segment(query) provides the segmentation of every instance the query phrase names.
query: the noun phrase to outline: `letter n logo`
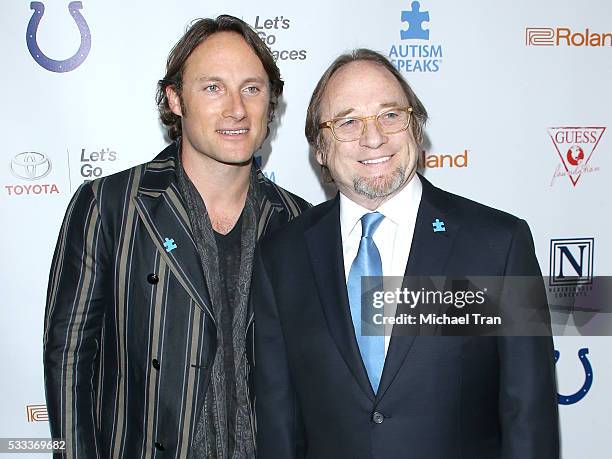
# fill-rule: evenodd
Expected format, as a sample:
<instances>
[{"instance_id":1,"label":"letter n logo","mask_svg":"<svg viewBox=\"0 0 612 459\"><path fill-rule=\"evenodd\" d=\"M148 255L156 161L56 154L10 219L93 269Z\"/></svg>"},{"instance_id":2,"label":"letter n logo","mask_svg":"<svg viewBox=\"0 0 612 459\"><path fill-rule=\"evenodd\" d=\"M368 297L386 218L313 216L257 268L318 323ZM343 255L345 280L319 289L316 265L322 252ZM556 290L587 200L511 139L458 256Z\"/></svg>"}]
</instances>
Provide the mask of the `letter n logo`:
<instances>
[{"instance_id":1,"label":"letter n logo","mask_svg":"<svg viewBox=\"0 0 612 459\"><path fill-rule=\"evenodd\" d=\"M593 262L594 238L575 238L573 239L552 239L550 246L550 276L549 285L553 286L566 285L574 286L579 285L591 284L593 280Z\"/></svg>"}]
</instances>

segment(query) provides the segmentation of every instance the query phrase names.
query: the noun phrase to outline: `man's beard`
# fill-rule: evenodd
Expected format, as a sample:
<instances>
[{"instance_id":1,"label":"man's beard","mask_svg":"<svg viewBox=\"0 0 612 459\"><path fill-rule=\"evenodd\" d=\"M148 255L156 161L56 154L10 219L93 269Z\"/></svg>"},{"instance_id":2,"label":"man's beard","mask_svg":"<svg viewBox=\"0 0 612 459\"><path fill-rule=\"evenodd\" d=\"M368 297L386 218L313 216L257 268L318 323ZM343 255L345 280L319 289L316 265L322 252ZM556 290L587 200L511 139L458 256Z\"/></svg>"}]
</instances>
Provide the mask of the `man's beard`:
<instances>
[{"instance_id":1,"label":"man's beard","mask_svg":"<svg viewBox=\"0 0 612 459\"><path fill-rule=\"evenodd\" d=\"M388 196L398 190L405 181L405 169L400 167L399 167L390 174L371 178L355 177L353 180L354 191L359 194L371 199L383 198Z\"/></svg>"}]
</instances>

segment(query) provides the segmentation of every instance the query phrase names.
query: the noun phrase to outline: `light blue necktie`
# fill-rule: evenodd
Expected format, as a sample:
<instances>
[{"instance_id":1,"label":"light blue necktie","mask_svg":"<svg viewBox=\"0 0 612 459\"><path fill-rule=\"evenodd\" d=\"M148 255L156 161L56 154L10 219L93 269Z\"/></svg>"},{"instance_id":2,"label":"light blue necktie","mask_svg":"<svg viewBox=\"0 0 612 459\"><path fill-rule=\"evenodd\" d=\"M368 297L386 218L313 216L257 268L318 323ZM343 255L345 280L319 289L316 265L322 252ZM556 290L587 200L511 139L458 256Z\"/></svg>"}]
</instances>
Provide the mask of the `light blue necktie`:
<instances>
[{"instance_id":1,"label":"light blue necktie","mask_svg":"<svg viewBox=\"0 0 612 459\"><path fill-rule=\"evenodd\" d=\"M384 364L384 327L376 327L370 322L362 323L362 299L369 302L365 316L371 318L372 289L382 290L382 284L378 278L374 283L368 282L368 292L362 292L361 276L383 276L382 265L379 251L372 237L374 233L384 218L382 214L376 212L366 214L361 218L362 234L357 254L350 269L347 287L352 318L356 337L360 352L372 386L375 393L377 392ZM362 336L362 325L369 330L369 334L378 331L377 336Z\"/></svg>"}]
</instances>

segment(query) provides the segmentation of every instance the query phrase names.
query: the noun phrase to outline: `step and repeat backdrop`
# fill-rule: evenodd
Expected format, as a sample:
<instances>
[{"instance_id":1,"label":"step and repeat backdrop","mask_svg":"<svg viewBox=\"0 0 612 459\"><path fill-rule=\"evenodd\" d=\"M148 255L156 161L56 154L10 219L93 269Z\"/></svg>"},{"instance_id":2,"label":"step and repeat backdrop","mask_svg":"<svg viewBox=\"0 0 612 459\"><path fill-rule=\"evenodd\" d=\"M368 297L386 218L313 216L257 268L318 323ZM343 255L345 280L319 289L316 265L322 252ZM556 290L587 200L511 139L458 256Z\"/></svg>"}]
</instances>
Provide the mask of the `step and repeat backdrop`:
<instances>
[{"instance_id":1,"label":"step and repeat backdrop","mask_svg":"<svg viewBox=\"0 0 612 459\"><path fill-rule=\"evenodd\" d=\"M49 437L42 370L43 313L50 262L63 214L71 195L81 183L150 160L167 144L154 101L156 81L163 76L167 54L192 19L228 13L242 18L255 29L272 50L286 83L279 119L257 158L269 179L317 204L332 196L333 190L321 183L320 172L303 135L306 106L320 74L339 53L358 47L370 47L388 56L423 101L430 115L420 164L422 173L437 186L520 216L530 223L542 272L551 278L548 288L552 298L567 295L568 287L552 281L569 273L580 285L568 289L588 296L588 279L612 274L611 200L612 158L612 4L604 0L579 2L568 0L493 2L477 0L310 1L304 2L226 0L221 10L217 2L193 1L50 0L38 2L15 0L4 4L0 22L0 45L4 62L0 76L2 90L0 188L2 211L1 239L0 380L0 437ZM555 336L563 458L609 458L612 402L612 338L587 336L576 326L574 336Z\"/></svg>"}]
</instances>

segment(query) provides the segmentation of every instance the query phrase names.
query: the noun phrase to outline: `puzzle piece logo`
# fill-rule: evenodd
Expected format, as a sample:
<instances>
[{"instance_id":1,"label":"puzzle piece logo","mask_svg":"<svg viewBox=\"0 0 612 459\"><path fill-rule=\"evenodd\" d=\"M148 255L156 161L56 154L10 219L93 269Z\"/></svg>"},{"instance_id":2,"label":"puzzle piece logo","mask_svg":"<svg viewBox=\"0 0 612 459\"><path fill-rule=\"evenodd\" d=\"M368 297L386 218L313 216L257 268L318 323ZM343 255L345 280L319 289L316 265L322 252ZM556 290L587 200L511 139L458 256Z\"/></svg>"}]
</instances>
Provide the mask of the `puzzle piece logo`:
<instances>
[{"instance_id":1,"label":"puzzle piece logo","mask_svg":"<svg viewBox=\"0 0 612 459\"><path fill-rule=\"evenodd\" d=\"M167 252L171 252L173 250L177 248L177 246L174 241L174 239L165 238L164 246Z\"/></svg>"},{"instance_id":2,"label":"puzzle piece logo","mask_svg":"<svg viewBox=\"0 0 612 459\"><path fill-rule=\"evenodd\" d=\"M400 34L401 41L391 44L388 54L389 59L399 72L407 72L411 73L420 72L438 72L442 65L444 53L443 45L430 40L430 11L422 11L421 2L416 0L411 2L411 10L400 10L401 15ZM397 20L397 11L394 15L393 20ZM420 42L417 40L425 40Z\"/></svg>"},{"instance_id":3,"label":"puzzle piece logo","mask_svg":"<svg viewBox=\"0 0 612 459\"><path fill-rule=\"evenodd\" d=\"M433 231L434 233L439 232L444 232L446 231L444 222L439 220L437 217L436 219L433 223L432 221Z\"/></svg>"},{"instance_id":4,"label":"puzzle piece logo","mask_svg":"<svg viewBox=\"0 0 612 459\"><path fill-rule=\"evenodd\" d=\"M400 30L400 36L401 40L416 39L429 40L429 29L423 29L423 22L429 22L430 19L428 11L420 11L420 1L413 1L411 5L412 9L411 11L401 11L401 20L408 23L408 30Z\"/></svg>"}]
</instances>

